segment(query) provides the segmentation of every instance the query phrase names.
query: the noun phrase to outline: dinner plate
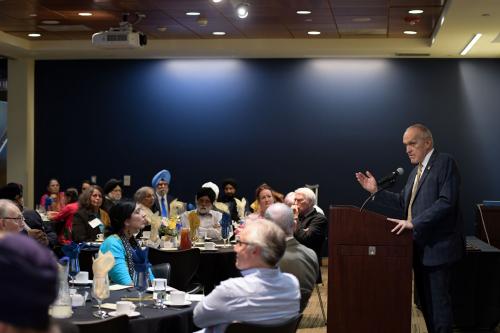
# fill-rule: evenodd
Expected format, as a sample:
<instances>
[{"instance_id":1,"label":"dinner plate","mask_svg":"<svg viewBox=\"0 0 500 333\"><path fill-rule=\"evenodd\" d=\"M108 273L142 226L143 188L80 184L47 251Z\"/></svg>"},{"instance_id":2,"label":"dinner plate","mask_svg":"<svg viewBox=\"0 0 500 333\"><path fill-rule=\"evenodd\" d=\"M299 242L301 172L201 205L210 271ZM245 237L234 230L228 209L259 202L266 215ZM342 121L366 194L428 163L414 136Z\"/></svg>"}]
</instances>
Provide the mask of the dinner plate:
<instances>
[{"instance_id":1,"label":"dinner plate","mask_svg":"<svg viewBox=\"0 0 500 333\"><path fill-rule=\"evenodd\" d=\"M71 282L71 284L78 285L85 285L92 284L93 282L93 280L76 280L73 282Z\"/></svg>"},{"instance_id":2,"label":"dinner plate","mask_svg":"<svg viewBox=\"0 0 500 333\"><path fill-rule=\"evenodd\" d=\"M183 304L174 304L169 301L165 301L164 304L168 306L172 306L175 307L179 306L180 307L184 306L188 306L192 304L192 302L187 300L185 300Z\"/></svg>"},{"instance_id":3,"label":"dinner plate","mask_svg":"<svg viewBox=\"0 0 500 333\"><path fill-rule=\"evenodd\" d=\"M136 317L142 315L139 312L135 311L131 312L126 315L129 317ZM124 314L120 313L116 312L118 311L111 311L113 312L109 312L108 314L113 317L116 317Z\"/></svg>"},{"instance_id":4,"label":"dinner plate","mask_svg":"<svg viewBox=\"0 0 500 333\"><path fill-rule=\"evenodd\" d=\"M170 248L160 248L161 251L177 251L178 249L179 248L172 247Z\"/></svg>"},{"instance_id":5,"label":"dinner plate","mask_svg":"<svg viewBox=\"0 0 500 333\"><path fill-rule=\"evenodd\" d=\"M217 248L213 249L207 249L203 247L199 247L200 251L212 251L214 252L219 250Z\"/></svg>"}]
</instances>

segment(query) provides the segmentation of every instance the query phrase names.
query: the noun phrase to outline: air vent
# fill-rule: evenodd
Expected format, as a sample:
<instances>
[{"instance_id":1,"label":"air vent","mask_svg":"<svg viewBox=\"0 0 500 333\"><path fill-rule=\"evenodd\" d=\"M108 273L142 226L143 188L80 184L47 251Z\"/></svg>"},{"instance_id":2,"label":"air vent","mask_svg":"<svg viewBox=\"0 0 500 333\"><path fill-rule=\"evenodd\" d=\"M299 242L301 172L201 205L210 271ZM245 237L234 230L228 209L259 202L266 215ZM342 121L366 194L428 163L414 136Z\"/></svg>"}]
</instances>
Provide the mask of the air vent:
<instances>
[{"instance_id":1,"label":"air vent","mask_svg":"<svg viewBox=\"0 0 500 333\"><path fill-rule=\"evenodd\" d=\"M428 53L395 53L396 56L401 57L428 57L431 55Z\"/></svg>"},{"instance_id":2,"label":"air vent","mask_svg":"<svg viewBox=\"0 0 500 333\"><path fill-rule=\"evenodd\" d=\"M106 40L109 42L117 42L128 41L128 35L126 34L121 33L119 34L108 33L106 37Z\"/></svg>"},{"instance_id":3,"label":"air vent","mask_svg":"<svg viewBox=\"0 0 500 333\"><path fill-rule=\"evenodd\" d=\"M60 32L69 31L76 32L80 31L84 32L93 30L84 25L38 25L38 28L48 31L55 32Z\"/></svg>"}]
</instances>

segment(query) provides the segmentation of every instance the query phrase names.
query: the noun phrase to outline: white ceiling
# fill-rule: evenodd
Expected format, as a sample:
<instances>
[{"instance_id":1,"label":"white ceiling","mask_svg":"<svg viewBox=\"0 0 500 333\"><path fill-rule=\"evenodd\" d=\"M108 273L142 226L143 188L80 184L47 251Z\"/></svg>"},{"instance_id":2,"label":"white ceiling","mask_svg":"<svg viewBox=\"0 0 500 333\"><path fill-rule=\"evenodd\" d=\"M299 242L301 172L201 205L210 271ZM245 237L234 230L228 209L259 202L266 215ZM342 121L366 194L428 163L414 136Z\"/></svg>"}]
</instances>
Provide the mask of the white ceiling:
<instances>
[{"instance_id":1,"label":"white ceiling","mask_svg":"<svg viewBox=\"0 0 500 333\"><path fill-rule=\"evenodd\" d=\"M187 58L206 57L223 58L234 57L257 58L350 57L395 57L399 54L418 54L436 58L463 58L459 54L476 33L483 33L482 37L465 58L496 58L500 56L500 41L493 42L500 32L500 0L448 0L444 23L438 31L433 46L430 39L367 39L363 38L319 39L232 39L168 40L150 40L145 48L132 50L103 50L92 47L90 41L75 40L71 41L31 41L0 32L0 54L13 58L25 57L39 59L75 59L98 58L173 58L183 57Z\"/></svg>"}]
</instances>

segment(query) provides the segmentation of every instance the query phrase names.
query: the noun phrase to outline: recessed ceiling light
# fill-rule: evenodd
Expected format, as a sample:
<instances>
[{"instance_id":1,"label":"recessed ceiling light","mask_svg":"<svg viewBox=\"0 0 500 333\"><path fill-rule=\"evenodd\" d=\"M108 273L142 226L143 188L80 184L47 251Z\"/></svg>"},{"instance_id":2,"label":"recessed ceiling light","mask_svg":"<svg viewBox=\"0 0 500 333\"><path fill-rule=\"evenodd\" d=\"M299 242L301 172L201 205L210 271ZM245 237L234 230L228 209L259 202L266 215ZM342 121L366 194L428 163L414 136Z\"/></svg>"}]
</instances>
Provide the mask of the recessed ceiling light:
<instances>
[{"instance_id":1,"label":"recessed ceiling light","mask_svg":"<svg viewBox=\"0 0 500 333\"><path fill-rule=\"evenodd\" d=\"M213 3L218 3L222 2L222 0L212 0Z\"/></svg>"},{"instance_id":2,"label":"recessed ceiling light","mask_svg":"<svg viewBox=\"0 0 500 333\"><path fill-rule=\"evenodd\" d=\"M307 15L311 14L311 11L307 10L297 10L296 13L300 15Z\"/></svg>"},{"instance_id":3,"label":"recessed ceiling light","mask_svg":"<svg viewBox=\"0 0 500 333\"><path fill-rule=\"evenodd\" d=\"M239 18L244 18L248 17L249 13L249 8L248 4L244 3L241 4L236 7L236 12Z\"/></svg>"},{"instance_id":4,"label":"recessed ceiling light","mask_svg":"<svg viewBox=\"0 0 500 333\"><path fill-rule=\"evenodd\" d=\"M416 35L417 33L416 31L412 31L409 30L402 32L407 35Z\"/></svg>"},{"instance_id":5,"label":"recessed ceiling light","mask_svg":"<svg viewBox=\"0 0 500 333\"><path fill-rule=\"evenodd\" d=\"M198 16L202 13L198 12L195 12L194 11L190 12L186 12L186 15L191 16Z\"/></svg>"},{"instance_id":6,"label":"recessed ceiling light","mask_svg":"<svg viewBox=\"0 0 500 333\"><path fill-rule=\"evenodd\" d=\"M362 23L363 22L370 22L372 19L369 17L357 17L352 19L352 22Z\"/></svg>"},{"instance_id":7,"label":"recessed ceiling light","mask_svg":"<svg viewBox=\"0 0 500 333\"><path fill-rule=\"evenodd\" d=\"M37 33L29 33L28 36L34 38L41 37L41 34Z\"/></svg>"},{"instance_id":8,"label":"recessed ceiling light","mask_svg":"<svg viewBox=\"0 0 500 333\"><path fill-rule=\"evenodd\" d=\"M322 33L319 31L308 31L307 33L310 35L319 35Z\"/></svg>"},{"instance_id":9,"label":"recessed ceiling light","mask_svg":"<svg viewBox=\"0 0 500 333\"><path fill-rule=\"evenodd\" d=\"M216 32L212 32L212 34L218 36L222 36L226 35L226 32L220 31L214 31Z\"/></svg>"},{"instance_id":10,"label":"recessed ceiling light","mask_svg":"<svg viewBox=\"0 0 500 333\"><path fill-rule=\"evenodd\" d=\"M306 22L311 22L314 20L310 18L307 18L303 20Z\"/></svg>"},{"instance_id":11,"label":"recessed ceiling light","mask_svg":"<svg viewBox=\"0 0 500 333\"><path fill-rule=\"evenodd\" d=\"M83 16L85 17L94 15L92 13L88 12L82 12L78 13L79 16Z\"/></svg>"},{"instance_id":12,"label":"recessed ceiling light","mask_svg":"<svg viewBox=\"0 0 500 333\"><path fill-rule=\"evenodd\" d=\"M167 27L158 27L157 30L161 32L163 32L167 31Z\"/></svg>"},{"instance_id":13,"label":"recessed ceiling light","mask_svg":"<svg viewBox=\"0 0 500 333\"><path fill-rule=\"evenodd\" d=\"M36 13L33 13L29 14L29 17L37 17L37 14Z\"/></svg>"},{"instance_id":14,"label":"recessed ceiling light","mask_svg":"<svg viewBox=\"0 0 500 333\"><path fill-rule=\"evenodd\" d=\"M408 13L411 14L422 14L424 11L420 9L411 9L413 10L409 10Z\"/></svg>"},{"instance_id":15,"label":"recessed ceiling light","mask_svg":"<svg viewBox=\"0 0 500 333\"><path fill-rule=\"evenodd\" d=\"M41 22L42 24L51 25L55 25L60 23L60 21L56 20L42 20Z\"/></svg>"}]
</instances>

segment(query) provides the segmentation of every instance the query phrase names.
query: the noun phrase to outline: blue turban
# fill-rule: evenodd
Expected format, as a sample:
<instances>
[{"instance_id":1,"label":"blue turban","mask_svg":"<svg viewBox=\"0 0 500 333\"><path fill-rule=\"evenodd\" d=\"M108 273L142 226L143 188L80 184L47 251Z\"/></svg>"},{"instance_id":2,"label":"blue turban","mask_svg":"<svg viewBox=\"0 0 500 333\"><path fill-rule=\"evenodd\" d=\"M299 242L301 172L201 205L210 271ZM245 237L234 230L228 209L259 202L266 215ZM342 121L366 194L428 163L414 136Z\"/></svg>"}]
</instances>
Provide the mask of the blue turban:
<instances>
[{"instance_id":1,"label":"blue turban","mask_svg":"<svg viewBox=\"0 0 500 333\"><path fill-rule=\"evenodd\" d=\"M169 171L164 169L160 171L153 177L152 182L152 187L155 188L156 188L160 180L162 180L170 184L171 179L171 175Z\"/></svg>"}]
</instances>

